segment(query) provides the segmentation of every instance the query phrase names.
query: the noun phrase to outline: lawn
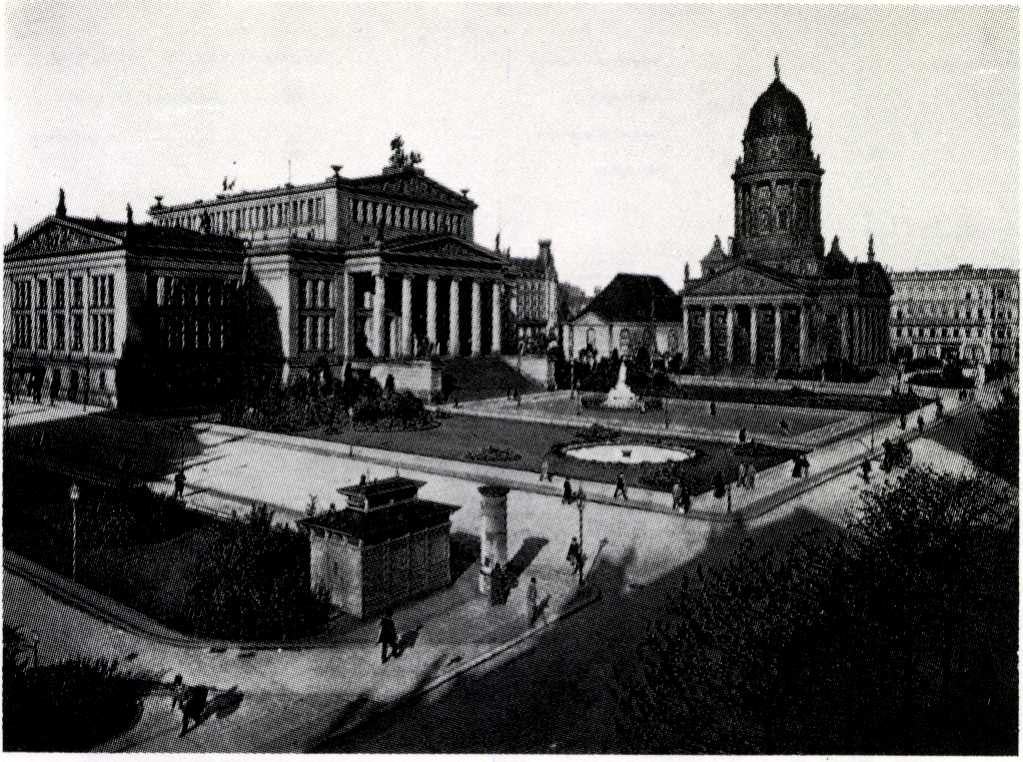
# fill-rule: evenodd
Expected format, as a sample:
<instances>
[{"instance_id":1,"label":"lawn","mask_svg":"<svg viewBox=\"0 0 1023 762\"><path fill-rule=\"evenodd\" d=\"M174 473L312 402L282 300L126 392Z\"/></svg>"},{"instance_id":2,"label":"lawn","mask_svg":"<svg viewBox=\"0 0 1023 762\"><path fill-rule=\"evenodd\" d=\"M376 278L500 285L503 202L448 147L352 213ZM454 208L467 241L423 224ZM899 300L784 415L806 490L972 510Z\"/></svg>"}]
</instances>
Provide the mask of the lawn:
<instances>
[{"instance_id":1,"label":"lawn","mask_svg":"<svg viewBox=\"0 0 1023 762\"><path fill-rule=\"evenodd\" d=\"M638 487L641 466L636 464L624 465L596 463L553 454L555 446L576 443L576 433L586 426L570 427L472 416L452 415L441 420L437 428L415 431L352 431L348 429L329 434L321 428L296 433L307 436L368 447L472 463L469 453L492 447L509 450L522 456L519 460L491 464L496 466L538 473L544 459L549 458L552 473L558 477L613 483L619 471L623 471L627 484ZM716 472L721 469L726 479L735 480L739 463L732 444L692 440L687 438L625 435L621 442L660 444L667 447L678 446L697 451L697 456L690 461L689 481L694 494L709 489ZM751 459L759 471L790 458L792 453L779 451L770 456Z\"/></svg>"}]
</instances>

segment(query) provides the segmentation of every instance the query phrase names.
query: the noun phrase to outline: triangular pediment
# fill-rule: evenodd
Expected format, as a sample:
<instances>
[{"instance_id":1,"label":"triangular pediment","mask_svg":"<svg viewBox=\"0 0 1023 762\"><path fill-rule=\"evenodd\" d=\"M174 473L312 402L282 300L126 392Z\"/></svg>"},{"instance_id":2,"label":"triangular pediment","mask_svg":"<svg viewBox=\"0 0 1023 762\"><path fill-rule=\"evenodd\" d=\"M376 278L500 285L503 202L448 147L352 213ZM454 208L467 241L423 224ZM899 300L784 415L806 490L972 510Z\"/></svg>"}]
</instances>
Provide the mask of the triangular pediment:
<instances>
[{"instance_id":1,"label":"triangular pediment","mask_svg":"<svg viewBox=\"0 0 1023 762\"><path fill-rule=\"evenodd\" d=\"M690 284L685 291L685 297L796 294L802 293L798 286L781 277L775 277L758 268L754 268L743 264L739 264Z\"/></svg>"},{"instance_id":2,"label":"triangular pediment","mask_svg":"<svg viewBox=\"0 0 1023 762\"><path fill-rule=\"evenodd\" d=\"M414 200L438 202L463 207L475 206L471 200L423 174L410 171L363 178L354 181L357 190L407 198Z\"/></svg>"},{"instance_id":3,"label":"triangular pediment","mask_svg":"<svg viewBox=\"0 0 1023 762\"><path fill-rule=\"evenodd\" d=\"M473 262L493 266L503 266L507 261L493 252L456 236L446 234L441 236L431 236L427 237L415 236L390 242L385 242L382 254L386 258L394 257L427 259L457 263Z\"/></svg>"},{"instance_id":4,"label":"triangular pediment","mask_svg":"<svg viewBox=\"0 0 1023 762\"><path fill-rule=\"evenodd\" d=\"M17 240L5 246L5 257L10 259L38 257L118 247L124 244L123 238L112 234L93 230L77 222L51 216L30 229Z\"/></svg>"}]
</instances>

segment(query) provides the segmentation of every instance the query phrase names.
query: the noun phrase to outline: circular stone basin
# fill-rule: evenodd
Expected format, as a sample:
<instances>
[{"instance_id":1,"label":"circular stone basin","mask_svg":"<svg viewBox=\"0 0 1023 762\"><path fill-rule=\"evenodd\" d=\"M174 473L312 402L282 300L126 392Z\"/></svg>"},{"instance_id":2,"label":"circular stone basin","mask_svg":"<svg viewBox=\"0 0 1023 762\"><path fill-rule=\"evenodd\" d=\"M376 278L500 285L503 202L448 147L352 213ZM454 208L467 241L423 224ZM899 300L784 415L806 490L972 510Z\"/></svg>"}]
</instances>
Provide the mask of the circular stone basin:
<instances>
[{"instance_id":1,"label":"circular stone basin","mask_svg":"<svg viewBox=\"0 0 1023 762\"><path fill-rule=\"evenodd\" d=\"M682 461L690 459L695 455L694 451L682 448L668 448L641 444L625 445L604 444L598 445L574 447L565 451L568 456L586 461L621 463L662 463L670 461Z\"/></svg>"}]
</instances>

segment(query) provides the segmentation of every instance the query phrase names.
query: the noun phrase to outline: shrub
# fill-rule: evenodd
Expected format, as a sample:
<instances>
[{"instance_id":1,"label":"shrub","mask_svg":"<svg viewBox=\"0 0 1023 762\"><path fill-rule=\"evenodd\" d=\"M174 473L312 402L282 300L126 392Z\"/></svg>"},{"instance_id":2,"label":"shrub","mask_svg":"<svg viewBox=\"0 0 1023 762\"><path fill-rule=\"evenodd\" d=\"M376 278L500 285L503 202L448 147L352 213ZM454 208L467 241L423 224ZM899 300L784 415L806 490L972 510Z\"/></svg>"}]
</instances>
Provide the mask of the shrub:
<instances>
[{"instance_id":1,"label":"shrub","mask_svg":"<svg viewBox=\"0 0 1023 762\"><path fill-rule=\"evenodd\" d=\"M582 443L603 442L611 442L620 438L622 433L618 430L595 423L584 429L577 430L574 434L574 439L578 442Z\"/></svg>"},{"instance_id":2,"label":"shrub","mask_svg":"<svg viewBox=\"0 0 1023 762\"><path fill-rule=\"evenodd\" d=\"M580 396L580 402L583 407L589 409L598 408L602 406L606 399L606 394L585 394Z\"/></svg>"},{"instance_id":3,"label":"shrub","mask_svg":"<svg viewBox=\"0 0 1023 762\"><path fill-rule=\"evenodd\" d=\"M647 463L642 464L638 479L641 486L660 491L669 491L674 487L675 483L688 479L691 472L691 459L684 461L669 461L657 464Z\"/></svg>"},{"instance_id":4,"label":"shrub","mask_svg":"<svg viewBox=\"0 0 1023 762\"><path fill-rule=\"evenodd\" d=\"M491 445L485 448L474 451L470 451L466 453L466 459L472 461L489 463L500 462L512 462L521 460L520 454L508 448L502 448Z\"/></svg>"}]
</instances>

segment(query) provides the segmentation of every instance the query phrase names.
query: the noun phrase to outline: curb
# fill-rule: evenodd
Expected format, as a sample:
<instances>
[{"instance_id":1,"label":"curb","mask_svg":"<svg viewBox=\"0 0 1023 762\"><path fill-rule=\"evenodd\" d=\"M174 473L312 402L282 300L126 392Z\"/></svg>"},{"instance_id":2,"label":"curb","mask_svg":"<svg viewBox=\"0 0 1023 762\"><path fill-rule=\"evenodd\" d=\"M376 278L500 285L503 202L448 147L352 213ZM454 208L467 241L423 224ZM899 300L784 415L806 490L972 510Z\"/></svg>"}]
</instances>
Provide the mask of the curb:
<instances>
[{"instance_id":1,"label":"curb","mask_svg":"<svg viewBox=\"0 0 1023 762\"><path fill-rule=\"evenodd\" d=\"M388 711L412 703L428 693L462 675L478 666L499 656L538 634L544 632L557 623L571 616L592 604L602 600L602 593L599 588L594 588L594 593L574 603L554 617L542 628L531 628L512 639L477 657L452 671L439 676L421 687L371 711L364 716L352 721L348 726L321 736L304 747L305 751L312 752L329 740L341 738ZM531 652L532 648L523 652L514 658L519 658Z\"/></svg>"}]
</instances>

